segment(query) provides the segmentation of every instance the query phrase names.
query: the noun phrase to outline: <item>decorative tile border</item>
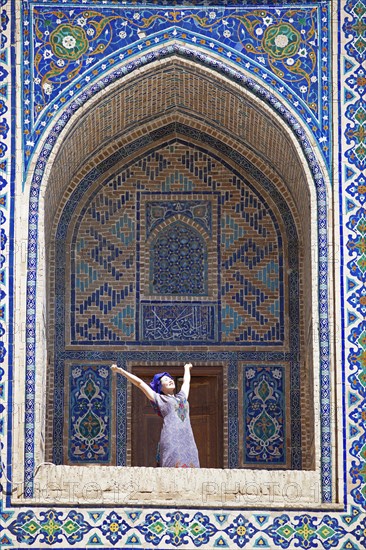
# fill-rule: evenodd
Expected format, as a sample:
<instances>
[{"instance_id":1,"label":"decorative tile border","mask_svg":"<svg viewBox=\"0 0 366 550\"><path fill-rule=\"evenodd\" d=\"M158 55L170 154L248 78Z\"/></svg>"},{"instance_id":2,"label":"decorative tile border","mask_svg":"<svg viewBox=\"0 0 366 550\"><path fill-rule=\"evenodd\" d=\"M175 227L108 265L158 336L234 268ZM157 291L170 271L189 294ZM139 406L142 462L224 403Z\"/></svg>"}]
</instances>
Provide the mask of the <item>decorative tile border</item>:
<instances>
[{"instance_id":1,"label":"decorative tile border","mask_svg":"<svg viewBox=\"0 0 366 550\"><path fill-rule=\"evenodd\" d=\"M15 27L14 14L14 8L10 2L3 0L0 4L0 166L0 455L1 459L0 470L0 489L4 495L10 486L6 479L11 475L11 449L7 441L7 434L11 433L12 425L12 414L7 414L11 409L13 362L13 310L14 306L13 297L14 287L13 282L14 266L12 252L13 246L12 237L14 229L14 204L15 154L15 137L12 124L15 118L15 98L12 92L12 83L14 83L15 65L15 53L13 48Z\"/></svg>"},{"instance_id":2,"label":"decorative tile border","mask_svg":"<svg viewBox=\"0 0 366 550\"><path fill-rule=\"evenodd\" d=\"M348 391L346 396L348 409L347 430L349 473L352 485L351 495L356 503L366 509L366 424L364 414L364 405L366 398L366 345L365 341L366 269L365 259L366 227L365 193L366 187L365 169L366 165L366 143L365 139L366 117L365 103L366 75L364 66L366 11L366 4L364 0L349 0L346 4L342 30L346 38L344 59L341 67L345 88L340 93L339 115L345 122L339 137L345 162L340 168L340 193L344 193L342 208L344 213L343 223L345 242L343 266L345 276L344 289L346 297L346 317L344 321L347 327L345 333L349 342L345 342L345 351L350 370L347 381Z\"/></svg>"},{"instance_id":3,"label":"decorative tile border","mask_svg":"<svg viewBox=\"0 0 366 550\"><path fill-rule=\"evenodd\" d=\"M178 547L188 545L193 548L272 548L324 548L328 550L333 548L357 550L363 546L365 538L366 519L361 520L361 510L356 507L351 507L350 514L341 514L336 518L328 514L300 515L280 514L275 517L268 513L233 513L171 510L167 511L131 510L91 510L84 513L67 509L59 511L43 509L35 511L29 510L19 513L14 519L12 511L3 510L1 514L5 520L7 532L2 538L2 543L7 546L15 540L18 548L25 548L37 544L58 548L67 544L80 548L80 542L87 544L89 548L95 546L126 548L157 548Z\"/></svg>"},{"instance_id":4,"label":"decorative tile border","mask_svg":"<svg viewBox=\"0 0 366 550\"><path fill-rule=\"evenodd\" d=\"M363 428L361 410L362 401L365 397L362 379L363 354L362 339L356 335L352 341L352 328L361 326L364 310L363 280L353 276L353 271L346 264L354 259L357 253L350 249L344 256L344 290L347 299L344 321L349 324L344 337L349 338L345 353L350 369L345 403L348 415L344 418L346 432L343 437L350 442L351 449L347 450L347 469L351 468L349 476L357 485L351 494L349 506L344 513L324 512L307 514L255 513L242 513L203 512L217 531L212 531L209 544L202 544L202 548L222 547L237 548L249 543L254 548L270 547L275 544L282 548L293 548L300 546L306 548L321 547L357 550L365 545L366 522L364 515L365 502L361 490L364 483L363 471L365 460L360 454L364 441L361 436ZM51 546L46 537L52 532L57 534L52 545L57 548L88 546L105 546L110 543L106 536L113 524L112 519L116 519L118 532L122 533L122 520L131 528L120 540L119 544L139 548L149 546L164 547L168 537L176 532L170 523L175 511L160 511L164 532L158 544L147 543L141 531L145 527L151 534L151 521L146 519L147 510L116 510L117 517L111 516L111 510L97 509L88 511L52 510L56 517L55 523L49 523L50 513L47 509L36 509L30 513L35 522L33 545ZM344 199L344 221L348 221L355 208L359 210L364 205L365 197L364 189L365 181L363 175L346 161L343 167L341 158L342 179L339 190L346 188ZM29 548L29 542L23 542L26 510L9 509L9 505L0 509L2 528L0 542L3 547ZM350 51L339 69L344 81L354 75L354 84L345 85L345 98L340 97L340 117L346 108L348 93L362 95L362 80L357 73L360 69L353 44L359 36L355 29L353 34L339 27L340 36L345 38ZM354 11L357 4L363 7L365 3L348 0L345 5L339 2L338 13L357 27L361 28L363 18L356 15ZM199 540L183 526L176 546L185 541L196 547ZM2 21L15 15L15 3L1 1ZM7 293L11 288L5 259L1 267L1 288ZM76 544L69 530L84 528L76 525L84 523L85 532L81 535L81 542ZM10 356L10 351L2 356L0 375L5 380L6 361ZM2 43L1 52L6 50L8 54L6 65L10 67L10 44L6 40ZM345 228L346 236L350 231L354 242L357 234L361 239L362 234L352 226L352 230ZM191 526L196 512L188 512L188 517L182 519ZM4 171L2 159L0 165L2 177L8 181L9 173ZM1 349L6 349L6 332L3 336ZM63 528L70 519L75 527ZM345 128L340 125L340 137L345 136ZM6 111L6 119L10 125L10 112ZM344 137L343 151L349 147ZM181 515L177 520L176 527L181 526ZM1 57L0 66L3 67L5 57ZM10 235L4 223L5 235ZM351 504L354 498L358 506ZM232 537L226 532L231 529ZM6 108L11 105L7 99ZM6 25L6 34L10 28ZM347 13L342 12L343 6Z\"/></svg>"}]
</instances>

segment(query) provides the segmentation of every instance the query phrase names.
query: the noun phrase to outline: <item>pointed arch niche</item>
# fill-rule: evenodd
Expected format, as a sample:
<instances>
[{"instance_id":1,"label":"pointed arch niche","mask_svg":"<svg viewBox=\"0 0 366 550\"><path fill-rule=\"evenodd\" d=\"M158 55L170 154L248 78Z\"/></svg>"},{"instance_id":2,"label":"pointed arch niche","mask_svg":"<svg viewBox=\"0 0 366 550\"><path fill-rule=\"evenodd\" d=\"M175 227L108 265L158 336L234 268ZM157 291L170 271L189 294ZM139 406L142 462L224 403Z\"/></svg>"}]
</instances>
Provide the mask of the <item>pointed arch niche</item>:
<instances>
[{"instance_id":1,"label":"pointed arch niche","mask_svg":"<svg viewBox=\"0 0 366 550\"><path fill-rule=\"evenodd\" d=\"M48 502L88 502L91 493L84 490L91 478L101 480L96 490L99 497L114 503L143 504L145 491L150 491L149 505L166 505L167 495L181 506L244 506L254 503L250 486L254 479L257 504L266 507L277 506L285 499L289 507L316 506L324 499L319 387L320 371L317 251L318 242L316 189L308 165L294 134L272 109L249 92L213 71L176 56L149 65L109 87L82 108L62 132L45 175L39 203L40 226L37 245L46 253L38 259L37 314L45 336L36 353L36 375L47 387L46 416L40 418L41 447L34 454L57 465L39 467L32 492L35 499L37 487L47 486ZM129 467L131 456L130 440L131 394L123 378L111 378L108 366L115 361L127 368L146 366L170 368L181 364L187 359L200 366L222 366L224 382L222 400L223 411L224 468L171 472L158 469ZM258 426L251 399L258 399L265 385L274 400L276 415L269 418L271 443ZM177 267L184 275L184 265L194 271L202 264L195 292L185 288L184 277L171 287L164 285ZM167 247L179 249L180 259L175 262L163 263ZM65 475L74 490L63 490ZM188 312L194 321L178 322ZM84 418L86 409L93 410L93 418ZM90 405L97 398L100 414ZM93 438L88 430L92 422L96 426ZM330 486L330 500L335 499L335 487ZM186 247L184 230L192 246Z\"/></svg>"}]
</instances>

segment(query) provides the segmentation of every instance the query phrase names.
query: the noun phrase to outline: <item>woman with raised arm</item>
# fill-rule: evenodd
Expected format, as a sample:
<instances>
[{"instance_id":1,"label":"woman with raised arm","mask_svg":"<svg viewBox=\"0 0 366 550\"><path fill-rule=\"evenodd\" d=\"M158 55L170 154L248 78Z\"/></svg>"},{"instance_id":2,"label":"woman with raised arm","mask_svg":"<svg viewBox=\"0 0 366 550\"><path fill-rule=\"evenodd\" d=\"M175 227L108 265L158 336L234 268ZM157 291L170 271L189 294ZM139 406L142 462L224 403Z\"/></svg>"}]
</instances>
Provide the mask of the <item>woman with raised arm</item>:
<instances>
[{"instance_id":1,"label":"woman with raised arm","mask_svg":"<svg viewBox=\"0 0 366 550\"><path fill-rule=\"evenodd\" d=\"M184 376L181 390L175 394L175 382L169 373L165 372L156 374L149 385L138 377L114 364L111 368L113 372L120 373L141 390L151 402L155 411L163 417L163 426L160 438L160 466L165 467L185 467L196 468L200 467L198 453L191 426L189 415L189 407L188 400L191 376L190 371L192 367L192 363L186 363L184 367Z\"/></svg>"}]
</instances>

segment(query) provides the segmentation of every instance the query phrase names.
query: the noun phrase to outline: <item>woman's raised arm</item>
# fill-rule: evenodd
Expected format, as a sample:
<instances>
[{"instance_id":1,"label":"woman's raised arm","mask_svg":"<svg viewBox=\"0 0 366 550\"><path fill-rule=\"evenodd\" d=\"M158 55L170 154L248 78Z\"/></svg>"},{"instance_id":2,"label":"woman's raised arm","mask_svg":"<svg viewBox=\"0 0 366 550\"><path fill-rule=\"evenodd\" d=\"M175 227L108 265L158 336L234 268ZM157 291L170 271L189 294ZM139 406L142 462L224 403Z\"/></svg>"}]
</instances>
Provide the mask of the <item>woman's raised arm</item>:
<instances>
[{"instance_id":1,"label":"woman's raised arm","mask_svg":"<svg viewBox=\"0 0 366 550\"><path fill-rule=\"evenodd\" d=\"M133 384L139 388L146 396L150 401L155 402L155 393L149 385L145 383L145 382L135 375L119 367L114 363L111 367L111 371L122 374L126 378Z\"/></svg>"},{"instance_id":2,"label":"woman's raised arm","mask_svg":"<svg viewBox=\"0 0 366 550\"><path fill-rule=\"evenodd\" d=\"M185 394L187 399L188 399L190 388L190 384L191 376L190 371L193 366L191 363L188 363L184 365L184 372L183 383L181 389L182 390L183 390Z\"/></svg>"}]
</instances>

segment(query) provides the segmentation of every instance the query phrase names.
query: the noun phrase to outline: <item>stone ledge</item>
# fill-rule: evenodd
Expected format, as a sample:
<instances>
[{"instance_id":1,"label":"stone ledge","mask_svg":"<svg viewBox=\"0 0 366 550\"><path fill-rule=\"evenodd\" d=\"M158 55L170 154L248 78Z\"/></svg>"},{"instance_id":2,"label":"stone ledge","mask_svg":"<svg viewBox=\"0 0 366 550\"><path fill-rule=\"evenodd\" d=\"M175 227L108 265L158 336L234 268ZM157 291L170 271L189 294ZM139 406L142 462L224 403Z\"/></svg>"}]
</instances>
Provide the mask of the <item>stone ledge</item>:
<instances>
[{"instance_id":1,"label":"stone ledge","mask_svg":"<svg viewBox=\"0 0 366 550\"><path fill-rule=\"evenodd\" d=\"M12 501L15 506L20 504L49 506L63 505L150 506L225 508L283 508L287 509L300 508L317 508L321 505L320 474L316 471L251 470L196 469L89 466L63 466L43 465L38 470L35 480L35 498L25 500L21 486L14 492Z\"/></svg>"}]
</instances>

